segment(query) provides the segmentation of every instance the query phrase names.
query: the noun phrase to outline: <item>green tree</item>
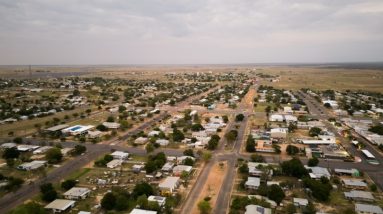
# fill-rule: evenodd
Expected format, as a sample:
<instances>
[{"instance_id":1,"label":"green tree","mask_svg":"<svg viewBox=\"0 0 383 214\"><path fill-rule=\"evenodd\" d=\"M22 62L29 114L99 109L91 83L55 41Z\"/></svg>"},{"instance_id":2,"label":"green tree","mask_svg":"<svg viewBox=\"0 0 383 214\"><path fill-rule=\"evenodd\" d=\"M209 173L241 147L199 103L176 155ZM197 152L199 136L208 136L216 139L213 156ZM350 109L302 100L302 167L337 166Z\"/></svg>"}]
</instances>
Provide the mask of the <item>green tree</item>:
<instances>
[{"instance_id":1,"label":"green tree","mask_svg":"<svg viewBox=\"0 0 383 214\"><path fill-rule=\"evenodd\" d=\"M45 157L48 162L53 164L58 163L61 161L63 156L60 149L56 147L50 149L46 152Z\"/></svg>"},{"instance_id":2,"label":"green tree","mask_svg":"<svg viewBox=\"0 0 383 214\"><path fill-rule=\"evenodd\" d=\"M194 151L191 149L186 149L183 153L184 155L194 157Z\"/></svg>"},{"instance_id":3,"label":"green tree","mask_svg":"<svg viewBox=\"0 0 383 214\"><path fill-rule=\"evenodd\" d=\"M114 208L116 204L116 198L114 194L110 192L105 194L101 201L101 207L106 210L110 210L114 209Z\"/></svg>"},{"instance_id":4,"label":"green tree","mask_svg":"<svg viewBox=\"0 0 383 214\"><path fill-rule=\"evenodd\" d=\"M74 148L73 153L71 154L75 155L79 155L85 152L86 152L87 149L86 146L80 145L76 145Z\"/></svg>"},{"instance_id":5,"label":"green tree","mask_svg":"<svg viewBox=\"0 0 383 214\"><path fill-rule=\"evenodd\" d=\"M15 210L10 211L10 214L47 214L47 212L42 205L39 204L33 201L25 204L23 204L14 209Z\"/></svg>"},{"instance_id":6,"label":"green tree","mask_svg":"<svg viewBox=\"0 0 383 214\"><path fill-rule=\"evenodd\" d=\"M274 201L278 204L280 204L285 197L284 191L282 189L279 185L274 184L268 187L268 198Z\"/></svg>"},{"instance_id":7,"label":"green tree","mask_svg":"<svg viewBox=\"0 0 383 214\"><path fill-rule=\"evenodd\" d=\"M313 127L311 128L310 128L309 132L309 136L313 137L317 136L321 133L322 129L317 127Z\"/></svg>"},{"instance_id":8,"label":"green tree","mask_svg":"<svg viewBox=\"0 0 383 214\"><path fill-rule=\"evenodd\" d=\"M286 151L288 155L295 155L299 153L299 148L295 146L291 145L289 145L286 147Z\"/></svg>"},{"instance_id":9,"label":"green tree","mask_svg":"<svg viewBox=\"0 0 383 214\"><path fill-rule=\"evenodd\" d=\"M250 134L247 139L246 144L246 151L249 152L254 152L256 151L255 147L256 145L255 141L252 136L251 134Z\"/></svg>"},{"instance_id":10,"label":"green tree","mask_svg":"<svg viewBox=\"0 0 383 214\"><path fill-rule=\"evenodd\" d=\"M201 214L208 214L210 213L212 209L210 203L208 201L204 200L200 201L198 204L198 208Z\"/></svg>"},{"instance_id":11,"label":"green tree","mask_svg":"<svg viewBox=\"0 0 383 214\"><path fill-rule=\"evenodd\" d=\"M68 190L76 186L77 182L76 181L72 179L70 179L63 181L61 184L61 188L65 189L63 190Z\"/></svg>"},{"instance_id":12,"label":"green tree","mask_svg":"<svg viewBox=\"0 0 383 214\"><path fill-rule=\"evenodd\" d=\"M251 161L254 162L262 163L266 161L265 160L263 156L258 154L252 154L250 157Z\"/></svg>"},{"instance_id":13,"label":"green tree","mask_svg":"<svg viewBox=\"0 0 383 214\"><path fill-rule=\"evenodd\" d=\"M22 144L23 142L23 138L19 137L17 137L13 139L13 142L17 144Z\"/></svg>"},{"instance_id":14,"label":"green tree","mask_svg":"<svg viewBox=\"0 0 383 214\"><path fill-rule=\"evenodd\" d=\"M173 131L173 141L177 142L181 142L185 138L183 132L179 130L176 128L174 128Z\"/></svg>"},{"instance_id":15,"label":"green tree","mask_svg":"<svg viewBox=\"0 0 383 214\"><path fill-rule=\"evenodd\" d=\"M193 159L188 157L188 158L185 159L183 163L185 164L183 165L193 166L194 164L194 160Z\"/></svg>"},{"instance_id":16,"label":"green tree","mask_svg":"<svg viewBox=\"0 0 383 214\"><path fill-rule=\"evenodd\" d=\"M285 213L290 214L295 214L296 213L296 209L295 205L290 203L291 204L288 204L285 208Z\"/></svg>"},{"instance_id":17,"label":"green tree","mask_svg":"<svg viewBox=\"0 0 383 214\"><path fill-rule=\"evenodd\" d=\"M294 158L288 161L285 161L281 163L282 172L286 175L291 176L298 178L301 178L309 173L307 172L306 168L303 165L301 161L297 158Z\"/></svg>"},{"instance_id":18,"label":"green tree","mask_svg":"<svg viewBox=\"0 0 383 214\"><path fill-rule=\"evenodd\" d=\"M245 117L243 114L239 114L237 115L236 116L235 121L238 122L243 121Z\"/></svg>"},{"instance_id":19,"label":"green tree","mask_svg":"<svg viewBox=\"0 0 383 214\"><path fill-rule=\"evenodd\" d=\"M317 166L319 162L318 158L317 157L313 157L309 159L308 162L308 166L313 167L313 166Z\"/></svg>"},{"instance_id":20,"label":"green tree","mask_svg":"<svg viewBox=\"0 0 383 214\"><path fill-rule=\"evenodd\" d=\"M58 195L52 184L53 183L45 183L40 186L41 197L43 201L50 202L56 199Z\"/></svg>"},{"instance_id":21,"label":"green tree","mask_svg":"<svg viewBox=\"0 0 383 214\"><path fill-rule=\"evenodd\" d=\"M316 213L316 209L313 203L309 202L307 206L306 207L302 209L302 213L305 214L314 214Z\"/></svg>"},{"instance_id":22,"label":"green tree","mask_svg":"<svg viewBox=\"0 0 383 214\"><path fill-rule=\"evenodd\" d=\"M141 182L141 183L136 184L132 192L133 199L134 197L136 200L139 196L144 195L148 196L153 195L154 191L153 187L149 184L145 182Z\"/></svg>"},{"instance_id":23,"label":"green tree","mask_svg":"<svg viewBox=\"0 0 383 214\"><path fill-rule=\"evenodd\" d=\"M3 153L2 157L5 159L11 159L18 158L20 154L20 153L17 149L16 147L12 148L6 148Z\"/></svg>"}]
</instances>

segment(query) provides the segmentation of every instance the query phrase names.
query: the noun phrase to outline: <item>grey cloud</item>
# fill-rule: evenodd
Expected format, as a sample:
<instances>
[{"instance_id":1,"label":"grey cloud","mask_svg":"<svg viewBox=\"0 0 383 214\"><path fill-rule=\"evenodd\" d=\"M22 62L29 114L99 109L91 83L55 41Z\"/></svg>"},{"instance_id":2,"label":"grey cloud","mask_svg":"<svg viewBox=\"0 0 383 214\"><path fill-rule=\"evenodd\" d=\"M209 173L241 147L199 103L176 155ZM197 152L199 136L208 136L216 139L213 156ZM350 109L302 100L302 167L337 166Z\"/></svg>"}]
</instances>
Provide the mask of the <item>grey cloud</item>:
<instances>
[{"instance_id":1,"label":"grey cloud","mask_svg":"<svg viewBox=\"0 0 383 214\"><path fill-rule=\"evenodd\" d=\"M173 64L184 63L298 62L351 61L373 61L382 60L383 52L383 3L377 0L360 1L354 0L322 0L318 1L296 0L141 0L64 0L59 1L43 0L0 0L0 64L134 64L169 63Z\"/></svg>"}]
</instances>

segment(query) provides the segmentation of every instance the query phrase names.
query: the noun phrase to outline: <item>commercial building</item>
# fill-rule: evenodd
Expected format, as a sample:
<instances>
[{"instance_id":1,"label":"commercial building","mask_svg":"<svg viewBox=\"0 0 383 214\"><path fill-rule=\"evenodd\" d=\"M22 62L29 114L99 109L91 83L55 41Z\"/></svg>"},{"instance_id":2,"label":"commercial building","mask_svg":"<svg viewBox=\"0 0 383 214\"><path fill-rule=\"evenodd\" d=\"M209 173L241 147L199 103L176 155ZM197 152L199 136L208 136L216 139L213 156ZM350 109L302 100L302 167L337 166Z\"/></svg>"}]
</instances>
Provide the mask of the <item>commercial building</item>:
<instances>
[{"instance_id":1,"label":"commercial building","mask_svg":"<svg viewBox=\"0 0 383 214\"><path fill-rule=\"evenodd\" d=\"M87 134L88 131L94 128L94 126L92 125L85 126L81 125L74 125L76 126L72 126L62 130L62 133L65 134L71 135L74 136Z\"/></svg>"}]
</instances>

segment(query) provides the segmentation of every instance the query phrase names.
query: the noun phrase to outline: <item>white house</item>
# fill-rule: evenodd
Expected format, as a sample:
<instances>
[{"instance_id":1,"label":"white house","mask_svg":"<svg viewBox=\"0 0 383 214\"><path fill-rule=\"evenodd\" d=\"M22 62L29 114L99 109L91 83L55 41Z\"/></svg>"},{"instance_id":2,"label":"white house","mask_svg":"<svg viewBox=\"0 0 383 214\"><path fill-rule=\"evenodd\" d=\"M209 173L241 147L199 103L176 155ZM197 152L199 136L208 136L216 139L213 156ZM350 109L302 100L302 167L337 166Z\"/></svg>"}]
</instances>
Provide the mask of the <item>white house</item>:
<instances>
[{"instance_id":1,"label":"white house","mask_svg":"<svg viewBox=\"0 0 383 214\"><path fill-rule=\"evenodd\" d=\"M159 184L159 188L162 194L164 195L173 193L178 186L179 184L180 178L178 177L168 177Z\"/></svg>"},{"instance_id":2,"label":"white house","mask_svg":"<svg viewBox=\"0 0 383 214\"><path fill-rule=\"evenodd\" d=\"M38 161L36 160L31 162L25 163L24 163L18 166L17 168L19 169L28 171L37 169L45 166L47 162L48 161Z\"/></svg>"},{"instance_id":3,"label":"white house","mask_svg":"<svg viewBox=\"0 0 383 214\"><path fill-rule=\"evenodd\" d=\"M122 165L122 163L123 161L119 159L115 159L107 163L107 168L111 168L112 169Z\"/></svg>"},{"instance_id":4,"label":"white house","mask_svg":"<svg viewBox=\"0 0 383 214\"><path fill-rule=\"evenodd\" d=\"M148 142L148 138L142 137L137 138L134 142L135 144L142 145L147 143Z\"/></svg>"},{"instance_id":5,"label":"white house","mask_svg":"<svg viewBox=\"0 0 383 214\"><path fill-rule=\"evenodd\" d=\"M269 121L274 122L283 122L284 120L284 119L283 115L279 114L273 114L269 117Z\"/></svg>"},{"instance_id":6,"label":"white house","mask_svg":"<svg viewBox=\"0 0 383 214\"><path fill-rule=\"evenodd\" d=\"M158 139L154 142L162 146L167 146L169 144L169 140L163 139Z\"/></svg>"},{"instance_id":7,"label":"white house","mask_svg":"<svg viewBox=\"0 0 383 214\"><path fill-rule=\"evenodd\" d=\"M111 129L119 129L121 125L119 124L121 123L111 122L103 122L102 125L104 125L106 128Z\"/></svg>"},{"instance_id":8,"label":"white house","mask_svg":"<svg viewBox=\"0 0 383 214\"><path fill-rule=\"evenodd\" d=\"M288 129L286 128L272 128L270 131L270 137L273 138L279 138L277 139L285 138L287 137Z\"/></svg>"},{"instance_id":9,"label":"white house","mask_svg":"<svg viewBox=\"0 0 383 214\"><path fill-rule=\"evenodd\" d=\"M173 175L178 176L179 176L184 172L186 172L188 175L192 170L192 166L184 165L178 165L174 167L173 170Z\"/></svg>"},{"instance_id":10,"label":"white house","mask_svg":"<svg viewBox=\"0 0 383 214\"><path fill-rule=\"evenodd\" d=\"M57 199L53 201L52 202L45 206L45 210L46 209L52 210L53 213L59 213L67 211L75 206L75 201L71 200L61 199Z\"/></svg>"},{"instance_id":11,"label":"white house","mask_svg":"<svg viewBox=\"0 0 383 214\"><path fill-rule=\"evenodd\" d=\"M113 158L114 159L124 160L128 159L129 153L121 151L116 151L111 154L111 155Z\"/></svg>"},{"instance_id":12,"label":"white house","mask_svg":"<svg viewBox=\"0 0 383 214\"><path fill-rule=\"evenodd\" d=\"M75 200L85 199L85 198L89 196L90 192L91 191L87 188L78 187L74 187L72 188L63 194L66 199Z\"/></svg>"},{"instance_id":13,"label":"white house","mask_svg":"<svg viewBox=\"0 0 383 214\"><path fill-rule=\"evenodd\" d=\"M355 209L356 213L361 214L383 214L383 209L382 211L381 207L374 205L364 204L356 203L355 205Z\"/></svg>"},{"instance_id":14,"label":"white house","mask_svg":"<svg viewBox=\"0 0 383 214\"><path fill-rule=\"evenodd\" d=\"M245 187L249 189L254 189L252 190L258 189L258 188L260 185L260 178L256 177L248 177L248 179L245 183Z\"/></svg>"},{"instance_id":15,"label":"white house","mask_svg":"<svg viewBox=\"0 0 383 214\"><path fill-rule=\"evenodd\" d=\"M272 210L270 208L266 208L258 205L248 205L246 206L246 210L245 214L272 214Z\"/></svg>"},{"instance_id":16,"label":"white house","mask_svg":"<svg viewBox=\"0 0 383 214\"><path fill-rule=\"evenodd\" d=\"M166 202L166 197L158 196L154 196L152 195L148 197L148 201L157 202L160 207L164 206Z\"/></svg>"}]
</instances>

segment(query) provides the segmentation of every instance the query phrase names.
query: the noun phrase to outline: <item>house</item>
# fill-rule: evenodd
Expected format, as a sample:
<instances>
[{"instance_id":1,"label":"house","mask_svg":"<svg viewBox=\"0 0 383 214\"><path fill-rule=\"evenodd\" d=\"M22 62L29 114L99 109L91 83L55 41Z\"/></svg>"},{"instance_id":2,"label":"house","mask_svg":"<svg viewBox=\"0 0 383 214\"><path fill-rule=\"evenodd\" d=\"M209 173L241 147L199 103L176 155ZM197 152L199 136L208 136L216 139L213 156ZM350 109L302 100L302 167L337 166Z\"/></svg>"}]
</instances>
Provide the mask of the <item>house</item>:
<instances>
[{"instance_id":1,"label":"house","mask_svg":"<svg viewBox=\"0 0 383 214\"><path fill-rule=\"evenodd\" d=\"M25 170L28 171L33 170L46 166L47 161L38 161L36 160L31 162L25 163L24 163L18 166L17 168L21 170Z\"/></svg>"},{"instance_id":2,"label":"house","mask_svg":"<svg viewBox=\"0 0 383 214\"><path fill-rule=\"evenodd\" d=\"M283 138L283 139L287 137L288 129L286 128L274 128L270 130L270 134L271 138L275 138L279 139Z\"/></svg>"},{"instance_id":3,"label":"house","mask_svg":"<svg viewBox=\"0 0 383 214\"><path fill-rule=\"evenodd\" d=\"M148 133L149 138L150 137L157 136L160 134L160 131L156 131L154 130Z\"/></svg>"},{"instance_id":4,"label":"house","mask_svg":"<svg viewBox=\"0 0 383 214\"><path fill-rule=\"evenodd\" d=\"M383 210L378 206L374 205L364 204L356 203L355 205L355 209L356 213L361 214L383 214Z\"/></svg>"},{"instance_id":5,"label":"house","mask_svg":"<svg viewBox=\"0 0 383 214\"><path fill-rule=\"evenodd\" d=\"M60 131L64 134L68 134L74 136L87 134L88 131L94 128L94 126L92 125L85 126L81 125L77 125L73 126L66 128Z\"/></svg>"},{"instance_id":6,"label":"house","mask_svg":"<svg viewBox=\"0 0 383 214\"><path fill-rule=\"evenodd\" d=\"M138 137L134 142L135 144L142 145L146 144L148 142L148 138L142 137Z\"/></svg>"},{"instance_id":7,"label":"house","mask_svg":"<svg viewBox=\"0 0 383 214\"><path fill-rule=\"evenodd\" d=\"M248 179L245 183L245 187L248 189L257 190L260 185L260 178L256 177L248 177Z\"/></svg>"},{"instance_id":8,"label":"house","mask_svg":"<svg viewBox=\"0 0 383 214\"><path fill-rule=\"evenodd\" d=\"M73 187L63 194L66 199L73 200L77 200L84 199L90 195L90 190L87 188L77 187Z\"/></svg>"},{"instance_id":9,"label":"house","mask_svg":"<svg viewBox=\"0 0 383 214\"><path fill-rule=\"evenodd\" d=\"M248 162L249 175L252 176L257 177L261 177L263 173L265 172L257 168L263 167L267 167L269 165L264 163ZM273 172L273 170L271 169L267 171L269 172L268 173L270 177L272 176Z\"/></svg>"},{"instance_id":10,"label":"house","mask_svg":"<svg viewBox=\"0 0 383 214\"><path fill-rule=\"evenodd\" d=\"M50 146L44 146L42 147L41 147L33 151L34 156L35 155L40 154L42 154L46 152L50 149L54 147Z\"/></svg>"},{"instance_id":11,"label":"house","mask_svg":"<svg viewBox=\"0 0 383 214\"><path fill-rule=\"evenodd\" d=\"M198 138L201 137L208 137L208 133L207 135L206 131L200 131L198 132L192 132L192 137Z\"/></svg>"},{"instance_id":12,"label":"house","mask_svg":"<svg viewBox=\"0 0 383 214\"><path fill-rule=\"evenodd\" d=\"M286 106L283 108L284 110L283 109L284 113L289 114L293 114L293 112L292 107L288 106Z\"/></svg>"},{"instance_id":13,"label":"house","mask_svg":"<svg viewBox=\"0 0 383 214\"><path fill-rule=\"evenodd\" d=\"M272 142L268 140L257 140L256 142L256 146L255 148L257 152L262 152L271 153L275 152L274 148L272 146Z\"/></svg>"},{"instance_id":14,"label":"house","mask_svg":"<svg viewBox=\"0 0 383 214\"><path fill-rule=\"evenodd\" d=\"M356 169L351 168L353 169L334 169L335 174L340 175L346 175L355 177L359 177L360 176L360 172Z\"/></svg>"},{"instance_id":15,"label":"house","mask_svg":"<svg viewBox=\"0 0 383 214\"><path fill-rule=\"evenodd\" d=\"M161 171L166 172L171 172L175 164L171 162L166 162L168 163L165 163L161 169Z\"/></svg>"},{"instance_id":16,"label":"house","mask_svg":"<svg viewBox=\"0 0 383 214\"><path fill-rule=\"evenodd\" d=\"M292 115L287 114L289 115L284 115L284 120L285 120L287 124L292 123L294 123L298 121L297 117Z\"/></svg>"},{"instance_id":17,"label":"house","mask_svg":"<svg viewBox=\"0 0 383 214\"><path fill-rule=\"evenodd\" d=\"M51 210L54 213L59 213L67 211L75 206L75 201L71 200L61 199L57 199L53 201L52 202L45 206L45 209Z\"/></svg>"},{"instance_id":18,"label":"house","mask_svg":"<svg viewBox=\"0 0 383 214\"><path fill-rule=\"evenodd\" d=\"M342 179L342 181L343 185L347 188L356 189L366 189L368 185L363 181L359 179Z\"/></svg>"},{"instance_id":19,"label":"house","mask_svg":"<svg viewBox=\"0 0 383 214\"><path fill-rule=\"evenodd\" d=\"M49 133L56 133L61 131L61 130L69 127L69 125L65 124L61 124L56 126L55 126L45 129L44 132Z\"/></svg>"},{"instance_id":20,"label":"house","mask_svg":"<svg viewBox=\"0 0 383 214\"><path fill-rule=\"evenodd\" d=\"M66 156L71 153L74 149L75 148L65 148L61 149L61 152L63 156Z\"/></svg>"},{"instance_id":21,"label":"house","mask_svg":"<svg viewBox=\"0 0 383 214\"><path fill-rule=\"evenodd\" d=\"M173 170L173 175L177 176L181 176L182 173L185 172L188 174L192 171L192 166L184 165L178 165L174 167Z\"/></svg>"},{"instance_id":22,"label":"house","mask_svg":"<svg viewBox=\"0 0 383 214\"><path fill-rule=\"evenodd\" d=\"M245 214L272 214L272 210L269 208L265 208L261 206L257 205L248 205L246 206L246 210Z\"/></svg>"},{"instance_id":23,"label":"house","mask_svg":"<svg viewBox=\"0 0 383 214\"><path fill-rule=\"evenodd\" d=\"M123 161L119 159L113 159L112 161L108 162L106 166L108 167L106 168L110 168L112 169L122 165Z\"/></svg>"},{"instance_id":24,"label":"house","mask_svg":"<svg viewBox=\"0 0 383 214\"><path fill-rule=\"evenodd\" d=\"M273 114L269 117L269 121L272 122L283 122L284 120L284 119L283 115L279 114Z\"/></svg>"},{"instance_id":25,"label":"house","mask_svg":"<svg viewBox=\"0 0 383 214\"><path fill-rule=\"evenodd\" d=\"M39 148L40 148L40 146L30 145L18 145L17 148L18 151L23 152L28 152L33 151Z\"/></svg>"},{"instance_id":26,"label":"house","mask_svg":"<svg viewBox=\"0 0 383 214\"><path fill-rule=\"evenodd\" d=\"M132 171L136 173L142 172L140 171L143 170L145 166L142 164L136 164L132 166Z\"/></svg>"},{"instance_id":27,"label":"house","mask_svg":"<svg viewBox=\"0 0 383 214\"><path fill-rule=\"evenodd\" d=\"M162 146L167 146L169 144L169 140L163 139L158 139L154 142Z\"/></svg>"},{"instance_id":28,"label":"house","mask_svg":"<svg viewBox=\"0 0 383 214\"><path fill-rule=\"evenodd\" d=\"M178 177L168 177L159 184L159 188L162 195L167 195L173 193L178 186L180 181L180 178Z\"/></svg>"},{"instance_id":29,"label":"house","mask_svg":"<svg viewBox=\"0 0 383 214\"><path fill-rule=\"evenodd\" d=\"M344 192L345 198L350 200L359 201L371 202L375 200L374 197L371 192L363 191L353 190L349 192Z\"/></svg>"},{"instance_id":30,"label":"house","mask_svg":"<svg viewBox=\"0 0 383 214\"><path fill-rule=\"evenodd\" d=\"M129 213L132 214L157 214L157 212L155 211L144 210L142 209L135 208Z\"/></svg>"},{"instance_id":31,"label":"house","mask_svg":"<svg viewBox=\"0 0 383 214\"><path fill-rule=\"evenodd\" d=\"M322 102L325 106L326 103L331 106L331 107L335 109L338 108L338 104L337 101L333 100L323 100Z\"/></svg>"},{"instance_id":32,"label":"house","mask_svg":"<svg viewBox=\"0 0 383 214\"><path fill-rule=\"evenodd\" d=\"M195 158L191 156L179 156L181 157L177 157L177 164L183 164L185 160L189 158L193 160L194 162L195 160Z\"/></svg>"},{"instance_id":33,"label":"house","mask_svg":"<svg viewBox=\"0 0 383 214\"><path fill-rule=\"evenodd\" d=\"M95 139L101 137L103 133L100 131L97 130L93 131L88 131L87 136L89 139Z\"/></svg>"},{"instance_id":34,"label":"house","mask_svg":"<svg viewBox=\"0 0 383 214\"><path fill-rule=\"evenodd\" d=\"M329 171L328 170L328 169L321 167L316 167L318 166L312 167L310 167L305 165L305 168L310 171L309 174L312 179L320 179L321 177L325 177L329 179L330 179L331 175Z\"/></svg>"},{"instance_id":35,"label":"house","mask_svg":"<svg viewBox=\"0 0 383 214\"><path fill-rule=\"evenodd\" d=\"M119 129L120 127L120 123L112 122L103 122L102 125L104 125L106 128L111 129Z\"/></svg>"},{"instance_id":36,"label":"house","mask_svg":"<svg viewBox=\"0 0 383 214\"><path fill-rule=\"evenodd\" d=\"M301 208L303 208L307 206L309 202L307 199L301 198L293 198L293 202L294 206Z\"/></svg>"},{"instance_id":37,"label":"house","mask_svg":"<svg viewBox=\"0 0 383 214\"><path fill-rule=\"evenodd\" d=\"M116 151L111 154L111 155L113 158L114 159L124 160L128 159L129 153L121 151Z\"/></svg>"},{"instance_id":38,"label":"house","mask_svg":"<svg viewBox=\"0 0 383 214\"><path fill-rule=\"evenodd\" d=\"M154 196L152 195L148 197L148 201L157 202L160 207L163 207L165 205L166 201L166 197L158 196Z\"/></svg>"},{"instance_id":39,"label":"house","mask_svg":"<svg viewBox=\"0 0 383 214\"><path fill-rule=\"evenodd\" d=\"M15 148L17 147L17 144L15 143L3 143L5 144L1 144L0 148L2 149L6 149Z\"/></svg>"}]
</instances>

